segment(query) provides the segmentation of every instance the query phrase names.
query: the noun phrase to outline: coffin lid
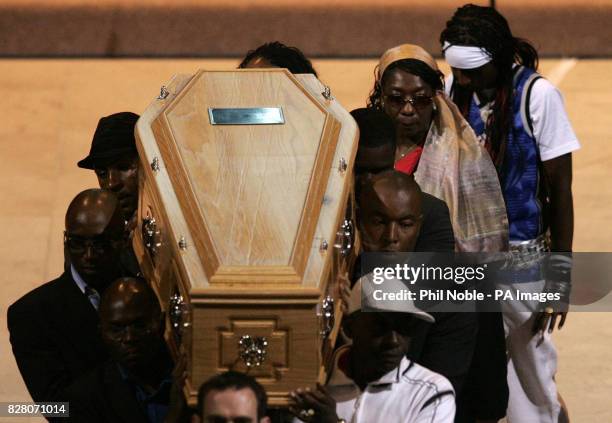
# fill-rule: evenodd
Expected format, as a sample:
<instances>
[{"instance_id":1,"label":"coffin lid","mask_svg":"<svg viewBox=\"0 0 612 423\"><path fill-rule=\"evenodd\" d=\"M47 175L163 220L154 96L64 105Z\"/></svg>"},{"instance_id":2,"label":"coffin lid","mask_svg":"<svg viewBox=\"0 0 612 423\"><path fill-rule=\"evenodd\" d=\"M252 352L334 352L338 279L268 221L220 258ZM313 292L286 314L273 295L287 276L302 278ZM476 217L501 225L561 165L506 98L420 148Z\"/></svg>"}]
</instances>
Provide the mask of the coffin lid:
<instances>
[{"instance_id":1,"label":"coffin lid","mask_svg":"<svg viewBox=\"0 0 612 423\"><path fill-rule=\"evenodd\" d=\"M199 71L180 94L176 96L153 122L152 129L174 189L186 219L199 256L210 283L300 283L314 242L313 238L340 130L340 122L331 114L286 69L263 70ZM246 119L263 119L257 108L268 108L263 124L240 124Z\"/></svg>"}]
</instances>

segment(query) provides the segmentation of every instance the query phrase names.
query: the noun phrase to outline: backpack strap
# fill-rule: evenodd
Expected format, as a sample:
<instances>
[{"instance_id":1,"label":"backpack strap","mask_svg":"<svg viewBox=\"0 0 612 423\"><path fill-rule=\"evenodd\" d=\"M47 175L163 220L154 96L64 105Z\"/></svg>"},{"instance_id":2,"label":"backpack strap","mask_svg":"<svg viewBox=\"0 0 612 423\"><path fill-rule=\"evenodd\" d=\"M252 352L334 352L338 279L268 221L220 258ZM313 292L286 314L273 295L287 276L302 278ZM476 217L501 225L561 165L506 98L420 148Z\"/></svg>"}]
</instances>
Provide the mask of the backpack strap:
<instances>
[{"instance_id":1,"label":"backpack strap","mask_svg":"<svg viewBox=\"0 0 612 423\"><path fill-rule=\"evenodd\" d=\"M525 84L522 94L521 105L521 116L523 123L524 128L528 135L533 138L533 121L530 114L529 110L530 104L530 97L532 89L534 84L537 80L542 78L542 76L534 72L528 79Z\"/></svg>"}]
</instances>

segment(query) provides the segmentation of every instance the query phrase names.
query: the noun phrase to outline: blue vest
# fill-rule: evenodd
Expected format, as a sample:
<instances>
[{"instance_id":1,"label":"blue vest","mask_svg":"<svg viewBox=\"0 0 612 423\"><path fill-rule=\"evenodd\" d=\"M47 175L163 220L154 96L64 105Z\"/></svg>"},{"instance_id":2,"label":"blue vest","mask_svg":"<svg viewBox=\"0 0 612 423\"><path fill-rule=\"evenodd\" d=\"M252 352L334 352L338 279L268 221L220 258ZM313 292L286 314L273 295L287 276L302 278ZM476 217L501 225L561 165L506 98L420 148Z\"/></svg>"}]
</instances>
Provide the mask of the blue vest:
<instances>
[{"instance_id":1,"label":"blue vest","mask_svg":"<svg viewBox=\"0 0 612 423\"><path fill-rule=\"evenodd\" d=\"M542 203L539 198L541 186L540 157L536 141L532 133L529 112L529 95L534 81L542 77L531 69L520 66L515 68L513 102L513 111L512 126L508 135L504 161L500 174L500 181L508 215L509 225L509 237L511 241L521 241L533 239L545 232L546 228L544 223ZM485 124L481 117L478 104L472 99L469 112L468 121L478 137L485 137Z\"/></svg>"}]
</instances>

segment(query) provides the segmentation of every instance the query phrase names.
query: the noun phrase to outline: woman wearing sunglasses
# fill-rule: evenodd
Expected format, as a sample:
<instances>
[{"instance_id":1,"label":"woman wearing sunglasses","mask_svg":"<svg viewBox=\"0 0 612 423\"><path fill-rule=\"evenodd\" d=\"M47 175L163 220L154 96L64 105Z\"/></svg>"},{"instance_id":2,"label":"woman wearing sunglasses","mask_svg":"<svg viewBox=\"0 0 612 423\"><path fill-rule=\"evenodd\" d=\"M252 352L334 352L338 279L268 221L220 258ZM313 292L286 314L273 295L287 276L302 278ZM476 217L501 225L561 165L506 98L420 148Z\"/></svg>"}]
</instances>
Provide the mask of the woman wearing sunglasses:
<instances>
[{"instance_id":1,"label":"woman wearing sunglasses","mask_svg":"<svg viewBox=\"0 0 612 423\"><path fill-rule=\"evenodd\" d=\"M508 250L508 224L505 206L495 167L489 155L455 105L444 93L443 76L431 55L419 46L406 44L390 49L382 55L376 73L376 81L367 106L383 110L396 124L395 168L402 172L413 173L422 190L446 202L450 213L455 239L455 250L462 252L497 252ZM465 350L468 339L457 339L456 330L452 328L427 335L431 344L437 345L435 353L422 352L415 360L448 377L461 375L460 383L453 383L457 396L457 408L456 423L493 422L504 416L508 400L508 388L506 382L506 361L503 325L500 313L478 313L478 328L471 361L457 361L459 350Z\"/></svg>"},{"instance_id":2,"label":"woman wearing sunglasses","mask_svg":"<svg viewBox=\"0 0 612 423\"><path fill-rule=\"evenodd\" d=\"M456 250L467 252L502 251L507 249L508 235L506 211L495 168L488 154L478 141L474 133L452 101L444 94L443 77L431 55L419 46L406 44L392 48L384 53L379 62L374 87L367 106L382 110L393 119L396 125L397 140L395 169L407 173L413 173L422 190L446 202L450 211L456 242Z\"/></svg>"}]
</instances>

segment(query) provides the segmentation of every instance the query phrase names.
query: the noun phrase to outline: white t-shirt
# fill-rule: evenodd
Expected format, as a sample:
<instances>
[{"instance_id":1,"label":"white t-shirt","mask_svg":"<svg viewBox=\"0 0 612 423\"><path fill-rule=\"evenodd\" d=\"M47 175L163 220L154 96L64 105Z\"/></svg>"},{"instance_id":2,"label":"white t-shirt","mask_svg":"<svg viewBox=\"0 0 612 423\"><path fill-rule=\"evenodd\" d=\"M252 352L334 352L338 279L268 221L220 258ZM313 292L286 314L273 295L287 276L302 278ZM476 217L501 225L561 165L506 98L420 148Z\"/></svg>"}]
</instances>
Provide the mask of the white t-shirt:
<instances>
[{"instance_id":1,"label":"white t-shirt","mask_svg":"<svg viewBox=\"0 0 612 423\"><path fill-rule=\"evenodd\" d=\"M533 126L533 134L537 144L542 162L550 160L579 149L580 145L574 132L566 112L562 95L554 85L544 78L540 78L534 82L530 93L529 112ZM445 91L449 95L453 80L452 74L447 77ZM486 114L493 104L481 105L481 115Z\"/></svg>"},{"instance_id":2,"label":"white t-shirt","mask_svg":"<svg viewBox=\"0 0 612 423\"><path fill-rule=\"evenodd\" d=\"M446 378L404 358L398 367L376 381L368 384L363 393L356 384L338 368L337 361L340 356L348 351L348 347L338 350L330 379L326 387L336 401L336 410L338 417L352 423L453 423L455 414L455 395L451 384Z\"/></svg>"}]
</instances>

